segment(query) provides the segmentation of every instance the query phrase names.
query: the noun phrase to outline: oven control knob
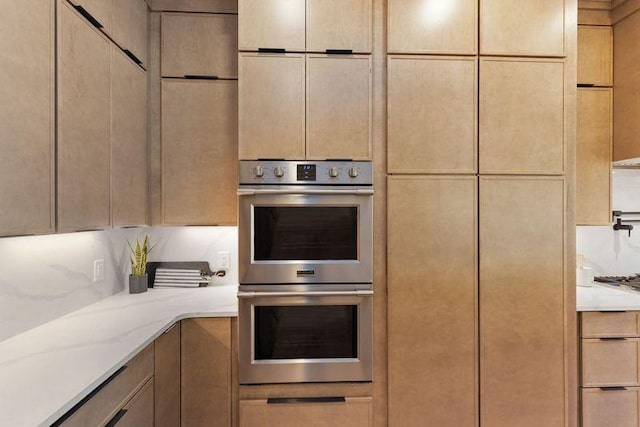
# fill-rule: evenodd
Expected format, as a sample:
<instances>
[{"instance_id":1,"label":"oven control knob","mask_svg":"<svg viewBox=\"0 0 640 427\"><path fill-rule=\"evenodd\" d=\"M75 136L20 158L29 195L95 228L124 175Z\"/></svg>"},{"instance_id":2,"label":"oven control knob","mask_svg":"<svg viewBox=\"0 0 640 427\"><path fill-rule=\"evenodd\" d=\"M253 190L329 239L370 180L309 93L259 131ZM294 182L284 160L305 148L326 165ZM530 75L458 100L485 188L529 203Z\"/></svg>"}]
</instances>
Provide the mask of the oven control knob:
<instances>
[{"instance_id":1,"label":"oven control knob","mask_svg":"<svg viewBox=\"0 0 640 427\"><path fill-rule=\"evenodd\" d=\"M254 173L256 177L260 178L264 176L264 170L261 165L257 165L254 169Z\"/></svg>"},{"instance_id":2,"label":"oven control knob","mask_svg":"<svg viewBox=\"0 0 640 427\"><path fill-rule=\"evenodd\" d=\"M338 168L334 167L333 167L329 169L328 173L330 177L334 178L338 177L339 173Z\"/></svg>"},{"instance_id":3,"label":"oven control knob","mask_svg":"<svg viewBox=\"0 0 640 427\"><path fill-rule=\"evenodd\" d=\"M357 167L353 167L349 169L348 173L351 178L356 178L359 174L359 170Z\"/></svg>"},{"instance_id":4,"label":"oven control knob","mask_svg":"<svg viewBox=\"0 0 640 427\"><path fill-rule=\"evenodd\" d=\"M279 178L283 177L285 172L283 168L279 166L278 166L274 168L274 175Z\"/></svg>"}]
</instances>

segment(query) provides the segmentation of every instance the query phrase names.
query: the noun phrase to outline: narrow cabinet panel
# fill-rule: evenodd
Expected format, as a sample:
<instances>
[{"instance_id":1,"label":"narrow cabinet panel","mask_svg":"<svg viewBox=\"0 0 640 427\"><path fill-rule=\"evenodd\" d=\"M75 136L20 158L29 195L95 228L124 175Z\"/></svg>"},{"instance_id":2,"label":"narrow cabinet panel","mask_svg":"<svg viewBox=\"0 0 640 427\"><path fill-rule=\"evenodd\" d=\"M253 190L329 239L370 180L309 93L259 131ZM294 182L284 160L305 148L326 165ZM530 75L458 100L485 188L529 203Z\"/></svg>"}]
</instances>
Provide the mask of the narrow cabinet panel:
<instances>
[{"instance_id":1,"label":"narrow cabinet panel","mask_svg":"<svg viewBox=\"0 0 640 427\"><path fill-rule=\"evenodd\" d=\"M284 49L288 51L305 52L305 0L238 0L239 33L239 50L257 51L259 48Z\"/></svg>"},{"instance_id":2,"label":"narrow cabinet panel","mask_svg":"<svg viewBox=\"0 0 640 427\"><path fill-rule=\"evenodd\" d=\"M456 57L433 57L389 56L388 64L388 170L393 173L475 173L477 160L477 62L476 58Z\"/></svg>"},{"instance_id":3,"label":"narrow cabinet panel","mask_svg":"<svg viewBox=\"0 0 640 427\"><path fill-rule=\"evenodd\" d=\"M180 321L155 340L154 386L154 410L155 414L154 418L156 427L176 427L180 426L181 411L180 407L181 393L180 387L181 381L181 377L180 373L181 369L181 346Z\"/></svg>"},{"instance_id":4,"label":"narrow cabinet panel","mask_svg":"<svg viewBox=\"0 0 640 427\"><path fill-rule=\"evenodd\" d=\"M0 95L3 101L0 106L0 198L3 207L0 211L0 236L53 232L55 228L54 143L54 75L55 3L38 0L4 1L0 18Z\"/></svg>"},{"instance_id":5,"label":"narrow cabinet panel","mask_svg":"<svg viewBox=\"0 0 640 427\"><path fill-rule=\"evenodd\" d=\"M479 316L480 328L480 425L496 427L564 426L567 389L566 384L565 347L566 309L564 300L565 186L563 178L535 177L481 177L479 190L480 260Z\"/></svg>"},{"instance_id":6,"label":"narrow cabinet panel","mask_svg":"<svg viewBox=\"0 0 640 427\"><path fill-rule=\"evenodd\" d=\"M82 13L87 12L95 22L93 23L108 34L110 34L112 29L112 2L118 0L69 0L72 5L80 8Z\"/></svg>"},{"instance_id":7,"label":"narrow cabinet panel","mask_svg":"<svg viewBox=\"0 0 640 427\"><path fill-rule=\"evenodd\" d=\"M477 54L478 2L473 0L388 0L388 53L457 54Z\"/></svg>"},{"instance_id":8,"label":"narrow cabinet panel","mask_svg":"<svg viewBox=\"0 0 640 427\"><path fill-rule=\"evenodd\" d=\"M344 55L307 55L306 126L306 158L311 159L341 159L367 160L371 159L372 90L371 56Z\"/></svg>"},{"instance_id":9,"label":"narrow cabinet panel","mask_svg":"<svg viewBox=\"0 0 640 427\"><path fill-rule=\"evenodd\" d=\"M296 160L305 158L305 54L274 54L240 53L239 60L239 156L241 160L268 158L279 158Z\"/></svg>"},{"instance_id":10,"label":"narrow cabinet panel","mask_svg":"<svg viewBox=\"0 0 640 427\"><path fill-rule=\"evenodd\" d=\"M580 225L611 225L611 173L612 151L612 89L579 88L577 92L577 109L576 170L576 223Z\"/></svg>"},{"instance_id":11,"label":"narrow cabinet panel","mask_svg":"<svg viewBox=\"0 0 640 427\"><path fill-rule=\"evenodd\" d=\"M59 1L58 9L58 231L73 231L108 227L110 220L110 41L70 8L66 2Z\"/></svg>"},{"instance_id":12,"label":"narrow cabinet panel","mask_svg":"<svg viewBox=\"0 0 640 427\"><path fill-rule=\"evenodd\" d=\"M129 51L148 68L148 40L148 8L145 0L112 0L113 22L112 38L124 49Z\"/></svg>"},{"instance_id":13,"label":"narrow cabinet panel","mask_svg":"<svg viewBox=\"0 0 640 427\"><path fill-rule=\"evenodd\" d=\"M233 15L191 14L183 13L162 13L162 76L166 77L203 76L216 76L222 78L234 78L238 77L237 64L237 51L238 47L237 30L238 17Z\"/></svg>"},{"instance_id":14,"label":"narrow cabinet panel","mask_svg":"<svg viewBox=\"0 0 640 427\"><path fill-rule=\"evenodd\" d=\"M162 191L163 223L178 225L234 225L236 221L237 147L237 82L229 80L163 80L162 85Z\"/></svg>"},{"instance_id":15,"label":"narrow cabinet panel","mask_svg":"<svg viewBox=\"0 0 640 427\"><path fill-rule=\"evenodd\" d=\"M143 225L147 223L147 196L148 192L147 177L147 74L116 47L112 47L111 58L111 194L112 225L119 226Z\"/></svg>"},{"instance_id":16,"label":"narrow cabinet panel","mask_svg":"<svg viewBox=\"0 0 640 427\"><path fill-rule=\"evenodd\" d=\"M389 425L415 427L430 425L442 427L473 427L477 425L477 230L477 178L473 176L461 177L399 177L395 176L388 179L388 248L388 375ZM442 219L442 212L447 212L446 225Z\"/></svg>"},{"instance_id":17,"label":"narrow cabinet panel","mask_svg":"<svg viewBox=\"0 0 640 427\"><path fill-rule=\"evenodd\" d=\"M606 26L594 26L578 25L578 64L577 68L578 72L578 84L588 84L598 86L613 86L613 28Z\"/></svg>"},{"instance_id":18,"label":"narrow cabinet panel","mask_svg":"<svg viewBox=\"0 0 640 427\"><path fill-rule=\"evenodd\" d=\"M564 170L565 147L564 142L564 64L562 60L546 59L542 60L518 58L482 58L480 62L479 143L480 174L562 174Z\"/></svg>"},{"instance_id":19,"label":"narrow cabinet panel","mask_svg":"<svg viewBox=\"0 0 640 427\"><path fill-rule=\"evenodd\" d=\"M565 0L546 0L524 1L502 0L480 0L480 54L535 56L556 56L560 57L565 55Z\"/></svg>"},{"instance_id":20,"label":"narrow cabinet panel","mask_svg":"<svg viewBox=\"0 0 640 427\"><path fill-rule=\"evenodd\" d=\"M306 52L324 52L328 50L350 50L356 53L369 53L372 49L372 0L307 0L306 11L307 20L306 27Z\"/></svg>"}]
</instances>

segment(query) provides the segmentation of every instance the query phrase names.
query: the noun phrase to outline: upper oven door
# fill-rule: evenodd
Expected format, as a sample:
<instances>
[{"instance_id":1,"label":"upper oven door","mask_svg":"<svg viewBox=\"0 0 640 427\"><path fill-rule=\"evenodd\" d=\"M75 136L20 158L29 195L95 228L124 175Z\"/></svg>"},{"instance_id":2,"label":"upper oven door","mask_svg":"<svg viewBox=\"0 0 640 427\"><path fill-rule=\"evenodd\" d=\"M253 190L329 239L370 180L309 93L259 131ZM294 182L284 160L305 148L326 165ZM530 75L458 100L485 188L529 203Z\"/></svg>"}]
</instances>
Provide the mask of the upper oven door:
<instances>
[{"instance_id":1,"label":"upper oven door","mask_svg":"<svg viewBox=\"0 0 640 427\"><path fill-rule=\"evenodd\" d=\"M372 189L342 188L309 188L279 188L239 189L239 284L316 284L339 283L372 283L373 235L373 193Z\"/></svg>"}]
</instances>

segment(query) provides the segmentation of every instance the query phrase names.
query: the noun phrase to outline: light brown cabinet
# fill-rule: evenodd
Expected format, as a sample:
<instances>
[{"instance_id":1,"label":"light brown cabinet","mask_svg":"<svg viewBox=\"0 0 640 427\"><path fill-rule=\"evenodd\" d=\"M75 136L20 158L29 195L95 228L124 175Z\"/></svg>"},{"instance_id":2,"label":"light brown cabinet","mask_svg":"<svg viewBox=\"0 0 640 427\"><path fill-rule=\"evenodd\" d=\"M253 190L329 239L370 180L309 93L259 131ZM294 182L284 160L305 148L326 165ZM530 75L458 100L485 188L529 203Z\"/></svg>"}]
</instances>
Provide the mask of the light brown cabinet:
<instances>
[{"instance_id":1,"label":"light brown cabinet","mask_svg":"<svg viewBox=\"0 0 640 427\"><path fill-rule=\"evenodd\" d=\"M601 86L613 86L613 31L612 27L604 26L598 26L578 25L578 80L578 84Z\"/></svg>"},{"instance_id":2,"label":"light brown cabinet","mask_svg":"<svg viewBox=\"0 0 640 427\"><path fill-rule=\"evenodd\" d=\"M239 158L243 160L268 158L305 159L305 54L271 54L241 53L239 57L239 86L238 90L239 116Z\"/></svg>"},{"instance_id":3,"label":"light brown cabinet","mask_svg":"<svg viewBox=\"0 0 640 427\"><path fill-rule=\"evenodd\" d=\"M115 423L110 425L121 427L154 427L154 380L150 379L143 387L123 408L123 415Z\"/></svg>"},{"instance_id":4,"label":"light brown cabinet","mask_svg":"<svg viewBox=\"0 0 640 427\"><path fill-rule=\"evenodd\" d=\"M371 55L307 55L306 62L306 159L345 159L364 160L371 159L372 107L372 71Z\"/></svg>"},{"instance_id":5,"label":"light brown cabinet","mask_svg":"<svg viewBox=\"0 0 640 427\"><path fill-rule=\"evenodd\" d=\"M109 40L75 12L66 2L58 1L58 85L57 89L58 127L57 155L58 165L58 231L72 231L104 228L110 225L110 59L111 48Z\"/></svg>"},{"instance_id":6,"label":"light brown cabinet","mask_svg":"<svg viewBox=\"0 0 640 427\"><path fill-rule=\"evenodd\" d=\"M147 77L145 72L116 47L111 48L111 206L113 226L128 226L147 224L147 196L148 192L147 179Z\"/></svg>"},{"instance_id":7,"label":"light brown cabinet","mask_svg":"<svg viewBox=\"0 0 640 427\"><path fill-rule=\"evenodd\" d=\"M0 236L55 232L55 149L54 145L55 125L54 119L55 103L54 59L55 55L55 2L43 3L39 0L25 0L16 2L4 2L0 19L0 68L0 95L3 101L0 105L0 194L3 207L0 211Z\"/></svg>"},{"instance_id":8,"label":"light brown cabinet","mask_svg":"<svg viewBox=\"0 0 640 427\"><path fill-rule=\"evenodd\" d=\"M479 182L479 242L480 264L479 284L480 400L480 424L496 427L525 426L563 426L566 419L565 407L568 390L566 379L565 331L567 327L564 277L565 273L565 183L563 177L494 177L482 176Z\"/></svg>"},{"instance_id":9,"label":"light brown cabinet","mask_svg":"<svg viewBox=\"0 0 640 427\"><path fill-rule=\"evenodd\" d=\"M581 338L595 338L640 337L640 312L583 312L581 315Z\"/></svg>"},{"instance_id":10,"label":"light brown cabinet","mask_svg":"<svg viewBox=\"0 0 640 427\"><path fill-rule=\"evenodd\" d=\"M477 64L476 58L460 57L420 57L395 55L388 58L388 87L387 91L388 129L388 172L395 173L475 173L477 166Z\"/></svg>"},{"instance_id":11,"label":"light brown cabinet","mask_svg":"<svg viewBox=\"0 0 640 427\"><path fill-rule=\"evenodd\" d=\"M387 249L388 281L388 363L389 425L424 426L427 419L430 425L460 427L477 425L477 199L477 180L476 176L458 177L433 176L405 177L392 176L388 180L388 240ZM443 225L442 212L447 212L447 225Z\"/></svg>"},{"instance_id":12,"label":"light brown cabinet","mask_svg":"<svg viewBox=\"0 0 640 427\"><path fill-rule=\"evenodd\" d=\"M276 403L265 400L240 400L240 412L239 427L256 427L267 426L290 427L308 426L321 427L373 427L373 406L371 397L356 397L354 398L345 398L343 402L318 403L302 399L295 403Z\"/></svg>"},{"instance_id":13,"label":"light brown cabinet","mask_svg":"<svg viewBox=\"0 0 640 427\"><path fill-rule=\"evenodd\" d=\"M480 53L490 55L561 57L565 55L565 0L542 0L517 2L510 0L481 0L480 5Z\"/></svg>"},{"instance_id":14,"label":"light brown cabinet","mask_svg":"<svg viewBox=\"0 0 640 427\"><path fill-rule=\"evenodd\" d=\"M168 13L162 13L162 19L161 48L162 76L169 77L202 76L225 78L237 78L238 17L234 15L218 14Z\"/></svg>"},{"instance_id":15,"label":"light brown cabinet","mask_svg":"<svg viewBox=\"0 0 640 427\"><path fill-rule=\"evenodd\" d=\"M372 21L372 0L306 0L306 52L324 52L328 50L350 50L354 53L368 53L372 51Z\"/></svg>"},{"instance_id":16,"label":"light brown cabinet","mask_svg":"<svg viewBox=\"0 0 640 427\"><path fill-rule=\"evenodd\" d=\"M231 318L195 318L181 321L181 385L182 389L181 402L182 409L181 422L182 427L198 426L223 426L227 427L231 425L231 396L232 390L231 367L231 339Z\"/></svg>"},{"instance_id":17,"label":"light brown cabinet","mask_svg":"<svg viewBox=\"0 0 640 427\"><path fill-rule=\"evenodd\" d=\"M180 374L181 368L181 336L180 332L181 328L180 321L171 327L155 340L154 379L154 417L155 427L173 427L180 426L181 412L181 378Z\"/></svg>"},{"instance_id":18,"label":"light brown cabinet","mask_svg":"<svg viewBox=\"0 0 640 427\"><path fill-rule=\"evenodd\" d=\"M93 24L108 34L110 34L112 29L112 4L114 0L69 0L71 4L77 8L84 14L88 13L90 17L94 20Z\"/></svg>"},{"instance_id":19,"label":"light brown cabinet","mask_svg":"<svg viewBox=\"0 0 640 427\"><path fill-rule=\"evenodd\" d=\"M232 225L236 224L237 144L237 82L230 80L172 80L162 81L162 212L164 224L183 225Z\"/></svg>"},{"instance_id":20,"label":"light brown cabinet","mask_svg":"<svg viewBox=\"0 0 640 427\"><path fill-rule=\"evenodd\" d=\"M123 50L124 48L131 53L142 63L145 68L148 67L148 7L145 0L112 0L112 30L110 34Z\"/></svg>"},{"instance_id":21,"label":"light brown cabinet","mask_svg":"<svg viewBox=\"0 0 640 427\"><path fill-rule=\"evenodd\" d=\"M582 387L590 387L633 386L640 386L640 338L601 338L599 339L582 339Z\"/></svg>"},{"instance_id":22,"label":"light brown cabinet","mask_svg":"<svg viewBox=\"0 0 640 427\"><path fill-rule=\"evenodd\" d=\"M284 49L288 51L305 52L305 0L239 0L238 7L239 50L256 51L261 48L278 49Z\"/></svg>"},{"instance_id":23,"label":"light brown cabinet","mask_svg":"<svg viewBox=\"0 0 640 427\"><path fill-rule=\"evenodd\" d=\"M565 110L564 93L564 64L562 60L544 59L536 59L482 58L480 62L479 137L479 162L480 174L562 174L565 168L564 119Z\"/></svg>"},{"instance_id":24,"label":"light brown cabinet","mask_svg":"<svg viewBox=\"0 0 640 427\"><path fill-rule=\"evenodd\" d=\"M581 225L611 225L611 188L612 134L612 89L602 88L579 88L577 94L577 119L576 126L577 130L576 151L576 224Z\"/></svg>"},{"instance_id":25,"label":"light brown cabinet","mask_svg":"<svg viewBox=\"0 0 640 427\"><path fill-rule=\"evenodd\" d=\"M444 1L437 0L388 0L388 53L452 54L477 54L478 12L478 2L474 0Z\"/></svg>"},{"instance_id":26,"label":"light brown cabinet","mask_svg":"<svg viewBox=\"0 0 640 427\"><path fill-rule=\"evenodd\" d=\"M626 427L637 427L640 423L640 388L635 387L633 388L609 389L602 390L598 388L592 389L582 389L581 394L583 408L582 417L582 427L601 427L605 426Z\"/></svg>"}]
</instances>

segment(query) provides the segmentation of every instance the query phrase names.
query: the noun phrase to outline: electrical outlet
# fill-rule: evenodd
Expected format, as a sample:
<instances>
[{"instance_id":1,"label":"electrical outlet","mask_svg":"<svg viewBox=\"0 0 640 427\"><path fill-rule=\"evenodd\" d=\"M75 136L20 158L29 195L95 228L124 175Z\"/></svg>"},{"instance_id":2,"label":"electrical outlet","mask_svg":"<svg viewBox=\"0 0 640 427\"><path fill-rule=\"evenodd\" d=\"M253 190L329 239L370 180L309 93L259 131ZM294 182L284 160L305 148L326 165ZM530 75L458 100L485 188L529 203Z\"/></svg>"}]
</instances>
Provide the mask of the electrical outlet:
<instances>
[{"instance_id":1,"label":"electrical outlet","mask_svg":"<svg viewBox=\"0 0 640 427\"><path fill-rule=\"evenodd\" d=\"M229 251L219 251L218 254L218 259L217 268L220 269L229 269L230 267L230 255Z\"/></svg>"},{"instance_id":2,"label":"electrical outlet","mask_svg":"<svg viewBox=\"0 0 640 427\"><path fill-rule=\"evenodd\" d=\"M96 259L98 260L94 260L93 267L93 282L95 283L99 282L104 281L104 272L105 268L104 259Z\"/></svg>"}]
</instances>

